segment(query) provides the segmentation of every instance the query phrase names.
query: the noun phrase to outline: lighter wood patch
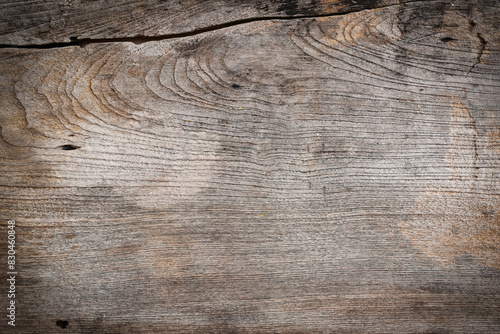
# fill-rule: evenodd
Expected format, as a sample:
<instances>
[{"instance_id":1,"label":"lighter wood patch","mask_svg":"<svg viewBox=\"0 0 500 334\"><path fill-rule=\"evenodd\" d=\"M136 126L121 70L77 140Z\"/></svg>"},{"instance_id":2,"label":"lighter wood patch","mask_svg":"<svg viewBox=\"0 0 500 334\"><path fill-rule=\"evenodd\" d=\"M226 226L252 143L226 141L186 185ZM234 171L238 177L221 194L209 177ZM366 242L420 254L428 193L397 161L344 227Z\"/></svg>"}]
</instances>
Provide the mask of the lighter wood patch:
<instances>
[{"instance_id":1,"label":"lighter wood patch","mask_svg":"<svg viewBox=\"0 0 500 334\"><path fill-rule=\"evenodd\" d=\"M446 159L449 165L450 178L443 187L429 187L423 192L412 210L414 217L402 224L404 234L411 239L414 245L427 255L446 265L452 264L458 255L471 254L481 265L500 267L500 198L498 194L499 184L494 178L478 178L478 154L477 147L478 137L475 121L463 101L455 98L452 104L449 132L450 136L449 150Z\"/></svg>"}]
</instances>

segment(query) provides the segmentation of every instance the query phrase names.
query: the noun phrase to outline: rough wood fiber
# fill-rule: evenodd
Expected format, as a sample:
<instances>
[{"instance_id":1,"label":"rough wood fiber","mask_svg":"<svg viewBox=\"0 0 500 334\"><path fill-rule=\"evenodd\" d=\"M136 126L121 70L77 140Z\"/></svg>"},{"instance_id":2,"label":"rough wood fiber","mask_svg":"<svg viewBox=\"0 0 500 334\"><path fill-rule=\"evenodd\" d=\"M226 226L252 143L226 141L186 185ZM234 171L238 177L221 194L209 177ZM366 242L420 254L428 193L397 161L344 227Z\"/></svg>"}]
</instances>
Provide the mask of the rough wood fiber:
<instances>
[{"instance_id":1,"label":"rough wood fiber","mask_svg":"<svg viewBox=\"0 0 500 334\"><path fill-rule=\"evenodd\" d=\"M342 13L386 6L409 1L387 0L274 0L270 1L252 0L185 0L181 1L163 0L152 1L140 0L89 1L81 0L37 0L33 1L17 0L8 0L0 4L0 44L23 45L59 42L69 42L73 39L100 39L137 36L153 36L186 33L196 30L218 26L232 22L258 18L308 16Z\"/></svg>"},{"instance_id":2,"label":"rough wood fiber","mask_svg":"<svg viewBox=\"0 0 500 334\"><path fill-rule=\"evenodd\" d=\"M255 22L179 39L145 43L105 43L45 50L4 49L0 52L1 102L0 183L1 217L18 221L18 332L27 333L500 333L500 168L500 130L498 2L452 2L419 2L333 17ZM0 323L1 332L9 332L5 322ZM0 238L3 252L6 238Z\"/></svg>"}]
</instances>

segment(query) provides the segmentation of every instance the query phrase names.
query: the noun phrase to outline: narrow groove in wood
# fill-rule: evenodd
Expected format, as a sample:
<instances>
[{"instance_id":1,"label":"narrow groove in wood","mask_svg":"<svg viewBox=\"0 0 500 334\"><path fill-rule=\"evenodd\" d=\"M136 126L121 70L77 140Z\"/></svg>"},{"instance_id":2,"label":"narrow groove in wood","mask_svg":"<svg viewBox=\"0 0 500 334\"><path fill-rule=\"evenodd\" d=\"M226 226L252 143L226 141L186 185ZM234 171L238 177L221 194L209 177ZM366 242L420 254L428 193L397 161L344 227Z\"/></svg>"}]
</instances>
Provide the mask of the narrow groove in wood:
<instances>
[{"instance_id":1,"label":"narrow groove in wood","mask_svg":"<svg viewBox=\"0 0 500 334\"><path fill-rule=\"evenodd\" d=\"M291 17L274 16L266 17L257 17L238 20L193 30L194 31L179 33L151 36L138 35L130 37L108 38L99 39L85 38L86 39L71 38L71 42L65 42L41 44L14 45L6 44L0 44L0 49L5 48L32 49L46 49L63 48L73 46L78 46L83 48L89 44L112 43L133 43L138 45L149 42L183 38L199 35L204 33L211 32L249 23L263 21L278 21L295 20L343 16L353 13L377 10L388 7L401 6L401 4L392 4L373 8L366 8L344 12L312 15L299 15ZM422 0L406 1L405 4L424 1Z\"/></svg>"}]
</instances>

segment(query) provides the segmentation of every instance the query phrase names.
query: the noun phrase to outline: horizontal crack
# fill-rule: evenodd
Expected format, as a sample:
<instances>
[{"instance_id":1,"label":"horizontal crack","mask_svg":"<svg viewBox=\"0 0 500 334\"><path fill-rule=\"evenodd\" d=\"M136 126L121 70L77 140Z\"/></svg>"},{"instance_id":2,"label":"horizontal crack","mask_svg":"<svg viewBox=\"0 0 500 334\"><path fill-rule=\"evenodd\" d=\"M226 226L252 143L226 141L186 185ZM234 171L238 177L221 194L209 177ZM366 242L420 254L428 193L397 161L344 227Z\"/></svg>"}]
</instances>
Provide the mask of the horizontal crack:
<instances>
[{"instance_id":1,"label":"horizontal crack","mask_svg":"<svg viewBox=\"0 0 500 334\"><path fill-rule=\"evenodd\" d=\"M220 24L193 30L188 32L151 36L146 36L140 35L129 37L106 38L100 39L87 38L85 39L71 38L71 42L61 42L42 44L14 45L0 44L0 48L36 49L46 49L61 48L73 46L77 46L84 47L90 44L130 42L136 44L140 44L148 42L174 39L193 36L222 29L249 23L262 21L281 20L288 20L309 19L327 17L343 16L349 14L359 12L366 11L395 6L400 6L400 4L392 4L373 8L365 8L357 10L328 14L305 15L289 17L282 17L278 16L274 17L257 17L237 20ZM405 3L422 1L418 0L416 1L407 1Z\"/></svg>"}]
</instances>

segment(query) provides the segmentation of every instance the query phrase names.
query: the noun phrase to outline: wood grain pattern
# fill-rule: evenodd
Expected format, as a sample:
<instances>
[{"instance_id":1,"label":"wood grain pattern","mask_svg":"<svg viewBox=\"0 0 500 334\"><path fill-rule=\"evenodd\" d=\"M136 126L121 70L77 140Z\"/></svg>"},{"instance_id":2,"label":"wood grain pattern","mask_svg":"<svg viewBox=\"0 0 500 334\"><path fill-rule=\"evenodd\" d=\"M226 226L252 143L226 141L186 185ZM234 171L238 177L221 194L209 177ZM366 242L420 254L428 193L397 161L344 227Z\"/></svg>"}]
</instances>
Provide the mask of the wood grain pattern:
<instances>
[{"instance_id":1,"label":"wood grain pattern","mask_svg":"<svg viewBox=\"0 0 500 334\"><path fill-rule=\"evenodd\" d=\"M37 0L28 2L23 0L8 0L0 3L0 44L19 45L41 44L63 42L69 42L74 39L95 39L118 38L137 36L153 36L185 33L239 21L261 18L325 15L383 7L413 0L274 0L270 1L254 0L241 1L237 0L186 0L182 1L164 0L151 1L139 0L92 1L78 0Z\"/></svg>"},{"instance_id":2,"label":"wood grain pattern","mask_svg":"<svg viewBox=\"0 0 500 334\"><path fill-rule=\"evenodd\" d=\"M103 43L44 50L1 49L0 182L1 217L18 221L19 263L18 329L24 333L495 333L500 332L500 134L500 37L498 33L499 2L417 2L330 17L253 22L184 38L145 43ZM6 249L5 238L0 238L1 250Z\"/></svg>"}]
</instances>

